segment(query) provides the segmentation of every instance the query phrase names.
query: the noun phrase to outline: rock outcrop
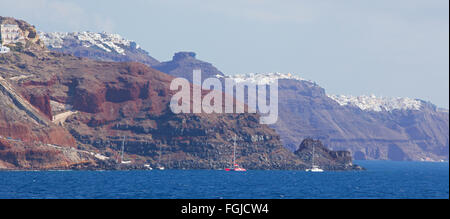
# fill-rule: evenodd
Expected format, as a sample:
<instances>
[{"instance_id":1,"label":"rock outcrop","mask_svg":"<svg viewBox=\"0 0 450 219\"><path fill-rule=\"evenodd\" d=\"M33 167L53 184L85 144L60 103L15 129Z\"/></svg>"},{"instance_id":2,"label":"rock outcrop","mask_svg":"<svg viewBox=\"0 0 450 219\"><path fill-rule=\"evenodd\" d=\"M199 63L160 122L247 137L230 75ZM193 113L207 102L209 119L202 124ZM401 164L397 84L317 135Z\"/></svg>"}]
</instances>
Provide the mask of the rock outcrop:
<instances>
[{"instance_id":1,"label":"rock outcrop","mask_svg":"<svg viewBox=\"0 0 450 219\"><path fill-rule=\"evenodd\" d=\"M299 146L297 150L294 152L300 159L309 162L311 168L312 164L312 159L314 155L314 165L316 165L323 169L328 170L336 170L345 169L351 167L357 170L361 170L361 167L352 165L352 154L348 151L332 151L328 149L324 146L320 140L315 140L311 138L305 138Z\"/></svg>"},{"instance_id":2,"label":"rock outcrop","mask_svg":"<svg viewBox=\"0 0 450 219\"><path fill-rule=\"evenodd\" d=\"M196 59L196 54L193 52L179 52L174 55L172 60L170 61L159 63L161 64L153 65L152 67L160 71L175 77L180 77L184 78L188 80L192 83L192 74L194 69L200 69L202 73L202 80L209 78L216 78L217 75L221 76L225 75L211 64L200 60Z\"/></svg>"}]
</instances>

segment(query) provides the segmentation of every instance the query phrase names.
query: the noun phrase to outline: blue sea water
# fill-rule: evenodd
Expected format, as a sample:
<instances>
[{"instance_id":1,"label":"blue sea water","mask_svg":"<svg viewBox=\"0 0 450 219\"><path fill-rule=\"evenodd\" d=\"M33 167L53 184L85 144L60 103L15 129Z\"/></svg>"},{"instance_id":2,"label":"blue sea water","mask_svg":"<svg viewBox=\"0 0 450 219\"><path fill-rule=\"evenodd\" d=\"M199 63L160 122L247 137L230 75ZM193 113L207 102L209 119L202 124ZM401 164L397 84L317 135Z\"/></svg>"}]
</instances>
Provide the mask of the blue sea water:
<instances>
[{"instance_id":1,"label":"blue sea water","mask_svg":"<svg viewBox=\"0 0 450 219\"><path fill-rule=\"evenodd\" d=\"M213 170L113 171L6 171L0 172L0 198L217 198L230 199L253 198L259 199L264 198L284 199L301 198L444 198L449 199L449 163L402 162L382 161L358 161L357 163L365 167L368 171L342 172L331 172L315 173L299 171L263 171L229 172Z\"/></svg>"}]
</instances>

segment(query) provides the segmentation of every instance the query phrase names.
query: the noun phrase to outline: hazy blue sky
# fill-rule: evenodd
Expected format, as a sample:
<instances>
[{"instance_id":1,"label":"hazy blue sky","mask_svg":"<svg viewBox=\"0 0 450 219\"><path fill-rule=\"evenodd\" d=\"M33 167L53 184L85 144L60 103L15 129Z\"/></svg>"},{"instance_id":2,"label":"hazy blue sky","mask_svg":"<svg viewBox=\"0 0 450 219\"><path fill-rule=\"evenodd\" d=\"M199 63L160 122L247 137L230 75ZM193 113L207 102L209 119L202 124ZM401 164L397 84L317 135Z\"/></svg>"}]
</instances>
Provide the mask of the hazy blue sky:
<instances>
[{"instance_id":1,"label":"hazy blue sky","mask_svg":"<svg viewBox=\"0 0 450 219\"><path fill-rule=\"evenodd\" d=\"M42 31L104 31L118 33L127 38L136 41L154 57L162 61L170 59L175 51L195 51L200 59L211 62L226 74L257 72L289 72L314 81L326 89L328 93L357 95L372 94L379 96L407 96L431 101L441 107L449 108L449 0L312 0L308 1L292 0L147 0L133 1L49 0L16 0L12 1L0 0L0 15L23 19L33 24Z\"/></svg>"}]
</instances>

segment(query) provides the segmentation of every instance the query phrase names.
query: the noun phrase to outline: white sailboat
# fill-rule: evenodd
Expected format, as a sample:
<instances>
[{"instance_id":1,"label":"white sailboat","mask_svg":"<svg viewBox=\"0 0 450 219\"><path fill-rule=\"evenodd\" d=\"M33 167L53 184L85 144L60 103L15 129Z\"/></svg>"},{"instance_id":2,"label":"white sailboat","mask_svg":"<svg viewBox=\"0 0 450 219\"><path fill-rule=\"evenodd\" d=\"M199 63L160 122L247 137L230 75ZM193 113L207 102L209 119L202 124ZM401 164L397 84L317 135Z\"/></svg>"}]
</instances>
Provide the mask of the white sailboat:
<instances>
[{"instance_id":1,"label":"white sailboat","mask_svg":"<svg viewBox=\"0 0 450 219\"><path fill-rule=\"evenodd\" d=\"M147 170L153 170L153 168L149 165L151 164L144 164L144 168ZM148 144L148 142L145 143Z\"/></svg>"},{"instance_id":2,"label":"white sailboat","mask_svg":"<svg viewBox=\"0 0 450 219\"><path fill-rule=\"evenodd\" d=\"M130 161L124 161L123 157L124 153L124 146L125 140L125 136L123 136L122 146L121 151L121 162L119 163L124 164L129 164L132 162Z\"/></svg>"},{"instance_id":3,"label":"white sailboat","mask_svg":"<svg viewBox=\"0 0 450 219\"><path fill-rule=\"evenodd\" d=\"M161 162L162 148L160 144L159 159L157 169L160 170L164 170L165 169L162 165L161 167Z\"/></svg>"},{"instance_id":4,"label":"white sailboat","mask_svg":"<svg viewBox=\"0 0 450 219\"><path fill-rule=\"evenodd\" d=\"M233 158L233 166L229 168L225 168L225 171L232 171L243 172L247 170L239 166L236 162L236 140L237 136L235 135L234 141Z\"/></svg>"},{"instance_id":5,"label":"white sailboat","mask_svg":"<svg viewBox=\"0 0 450 219\"><path fill-rule=\"evenodd\" d=\"M314 164L315 150L315 146L313 146L312 161L312 168L310 169L306 169L307 172L324 172L324 170L320 168L319 167L319 166Z\"/></svg>"}]
</instances>

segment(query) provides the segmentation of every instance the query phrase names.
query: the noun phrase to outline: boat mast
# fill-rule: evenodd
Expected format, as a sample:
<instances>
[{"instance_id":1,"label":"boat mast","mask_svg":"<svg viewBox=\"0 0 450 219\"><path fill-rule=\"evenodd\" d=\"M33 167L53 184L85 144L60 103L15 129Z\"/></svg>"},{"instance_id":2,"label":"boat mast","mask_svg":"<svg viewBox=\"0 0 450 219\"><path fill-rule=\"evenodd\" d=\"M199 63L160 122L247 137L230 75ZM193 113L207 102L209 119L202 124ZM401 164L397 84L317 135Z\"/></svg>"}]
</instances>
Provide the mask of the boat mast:
<instances>
[{"instance_id":1,"label":"boat mast","mask_svg":"<svg viewBox=\"0 0 450 219\"><path fill-rule=\"evenodd\" d=\"M236 140L237 136L235 134L234 142L233 157L233 168L236 164L235 160L236 150Z\"/></svg>"},{"instance_id":2,"label":"boat mast","mask_svg":"<svg viewBox=\"0 0 450 219\"><path fill-rule=\"evenodd\" d=\"M124 147L125 140L125 136L123 136L122 146L121 151L121 162L120 160L121 164L123 161Z\"/></svg>"},{"instance_id":3,"label":"boat mast","mask_svg":"<svg viewBox=\"0 0 450 219\"><path fill-rule=\"evenodd\" d=\"M170 153L166 156L168 156L168 161L166 165L167 165L170 170L170 166L171 158Z\"/></svg>"},{"instance_id":4,"label":"boat mast","mask_svg":"<svg viewBox=\"0 0 450 219\"><path fill-rule=\"evenodd\" d=\"M162 148L160 143L159 157L158 165L160 168L161 164L161 160Z\"/></svg>"}]
</instances>

